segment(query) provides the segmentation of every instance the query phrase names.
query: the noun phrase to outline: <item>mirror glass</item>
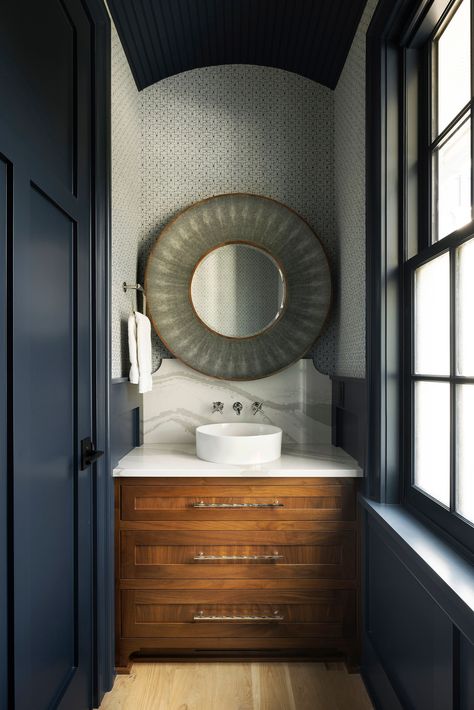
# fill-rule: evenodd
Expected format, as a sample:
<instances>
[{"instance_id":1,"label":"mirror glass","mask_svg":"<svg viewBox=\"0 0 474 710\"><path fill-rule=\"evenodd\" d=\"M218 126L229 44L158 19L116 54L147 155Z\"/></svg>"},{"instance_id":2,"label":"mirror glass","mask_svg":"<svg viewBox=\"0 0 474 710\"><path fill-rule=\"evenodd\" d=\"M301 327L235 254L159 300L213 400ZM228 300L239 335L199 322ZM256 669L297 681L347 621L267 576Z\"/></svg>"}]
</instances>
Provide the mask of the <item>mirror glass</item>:
<instances>
[{"instance_id":1,"label":"mirror glass","mask_svg":"<svg viewBox=\"0 0 474 710\"><path fill-rule=\"evenodd\" d=\"M286 298L286 288L284 276L280 267L269 253L253 245L241 243L227 243L214 249L198 262L191 279L190 296L193 307L200 320L210 329L223 336L238 338L250 337L259 334L274 324L283 312Z\"/></svg>"}]
</instances>

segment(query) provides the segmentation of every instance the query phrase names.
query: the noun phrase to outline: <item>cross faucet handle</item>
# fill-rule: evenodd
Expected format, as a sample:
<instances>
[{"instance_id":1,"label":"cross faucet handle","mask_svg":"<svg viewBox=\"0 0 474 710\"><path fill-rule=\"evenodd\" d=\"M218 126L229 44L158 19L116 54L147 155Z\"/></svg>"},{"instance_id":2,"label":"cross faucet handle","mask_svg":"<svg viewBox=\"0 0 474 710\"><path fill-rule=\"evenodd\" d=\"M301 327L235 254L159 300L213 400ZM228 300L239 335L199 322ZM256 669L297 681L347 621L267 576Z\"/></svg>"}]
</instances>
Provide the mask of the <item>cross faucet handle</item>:
<instances>
[{"instance_id":1,"label":"cross faucet handle","mask_svg":"<svg viewBox=\"0 0 474 710\"><path fill-rule=\"evenodd\" d=\"M214 414L216 412L220 413L222 416L224 405L222 402L218 401L217 402L213 402L212 410L212 414Z\"/></svg>"},{"instance_id":2,"label":"cross faucet handle","mask_svg":"<svg viewBox=\"0 0 474 710\"><path fill-rule=\"evenodd\" d=\"M257 401L252 404L252 409L253 415L256 415L258 413L263 413L263 402L259 402Z\"/></svg>"}]
</instances>

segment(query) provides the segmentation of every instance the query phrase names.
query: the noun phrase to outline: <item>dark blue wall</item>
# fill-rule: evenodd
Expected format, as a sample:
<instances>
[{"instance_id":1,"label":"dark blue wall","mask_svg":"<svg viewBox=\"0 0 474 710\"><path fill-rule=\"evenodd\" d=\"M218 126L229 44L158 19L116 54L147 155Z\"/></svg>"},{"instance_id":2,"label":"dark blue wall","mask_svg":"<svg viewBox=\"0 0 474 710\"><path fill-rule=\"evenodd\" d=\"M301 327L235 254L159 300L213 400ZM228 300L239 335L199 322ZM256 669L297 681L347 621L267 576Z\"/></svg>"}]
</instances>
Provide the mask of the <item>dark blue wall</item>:
<instances>
[{"instance_id":1,"label":"dark blue wall","mask_svg":"<svg viewBox=\"0 0 474 710\"><path fill-rule=\"evenodd\" d=\"M116 466L119 460L134 447L141 444L140 423L140 401L137 385L131 385L127 379L121 378L112 380L110 391L110 456L112 469Z\"/></svg>"},{"instance_id":2,"label":"dark blue wall","mask_svg":"<svg viewBox=\"0 0 474 710\"><path fill-rule=\"evenodd\" d=\"M453 622L444 607L444 597L433 579L433 585L421 574L402 543L397 543L371 512L366 508L363 513L364 561L364 617L362 674L376 706L379 710L472 710L474 706L474 647L471 642Z\"/></svg>"},{"instance_id":3,"label":"dark blue wall","mask_svg":"<svg viewBox=\"0 0 474 710\"><path fill-rule=\"evenodd\" d=\"M465 636L460 635L459 640L459 658L457 666L458 671L458 675L455 680L459 687L459 702L460 710L472 710L474 707L474 645L467 640Z\"/></svg>"},{"instance_id":4,"label":"dark blue wall","mask_svg":"<svg viewBox=\"0 0 474 710\"><path fill-rule=\"evenodd\" d=\"M363 469L365 465L367 436L367 398L366 394L367 384L365 378L356 378L332 376L332 445L341 447L355 459Z\"/></svg>"}]
</instances>

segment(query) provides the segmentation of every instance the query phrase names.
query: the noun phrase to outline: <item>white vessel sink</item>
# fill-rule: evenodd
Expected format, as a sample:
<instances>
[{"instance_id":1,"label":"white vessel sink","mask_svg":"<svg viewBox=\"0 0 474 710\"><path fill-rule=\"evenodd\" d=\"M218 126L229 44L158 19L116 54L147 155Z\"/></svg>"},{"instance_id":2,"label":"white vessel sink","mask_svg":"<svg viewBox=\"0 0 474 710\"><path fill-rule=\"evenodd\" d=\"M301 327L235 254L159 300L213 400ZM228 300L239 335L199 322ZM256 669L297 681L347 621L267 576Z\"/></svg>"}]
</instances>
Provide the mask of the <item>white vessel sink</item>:
<instances>
[{"instance_id":1,"label":"white vessel sink","mask_svg":"<svg viewBox=\"0 0 474 710\"><path fill-rule=\"evenodd\" d=\"M260 464L278 459L281 455L282 431L279 427L257 423L221 423L199 426L196 430L196 451L199 458L210 462L226 464Z\"/></svg>"}]
</instances>

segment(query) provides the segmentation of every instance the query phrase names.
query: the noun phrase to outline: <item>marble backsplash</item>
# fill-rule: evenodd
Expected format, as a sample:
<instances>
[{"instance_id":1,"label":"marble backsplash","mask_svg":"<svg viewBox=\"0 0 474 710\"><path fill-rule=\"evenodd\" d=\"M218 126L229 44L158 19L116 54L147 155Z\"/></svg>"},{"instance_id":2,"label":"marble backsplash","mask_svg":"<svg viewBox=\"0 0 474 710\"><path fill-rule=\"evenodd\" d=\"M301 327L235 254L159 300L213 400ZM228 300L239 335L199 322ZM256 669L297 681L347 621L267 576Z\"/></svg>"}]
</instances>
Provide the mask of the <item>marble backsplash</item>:
<instances>
[{"instance_id":1,"label":"marble backsplash","mask_svg":"<svg viewBox=\"0 0 474 710\"><path fill-rule=\"evenodd\" d=\"M195 438L195 428L201 424L223 422L260 422L280 426L284 434L284 444L331 443L331 379L315 370L312 360L302 359L287 369L263 379L243 382L225 381L211 378L194 371L177 360L166 359L153 377L153 391L143 396L142 417L143 440L145 444L174 443L192 443ZM263 414L252 415L251 406L254 401L263 402ZM224 403L224 414L212 413L212 404L216 400ZM238 417L231 407L237 400L243 404L242 414Z\"/></svg>"}]
</instances>

